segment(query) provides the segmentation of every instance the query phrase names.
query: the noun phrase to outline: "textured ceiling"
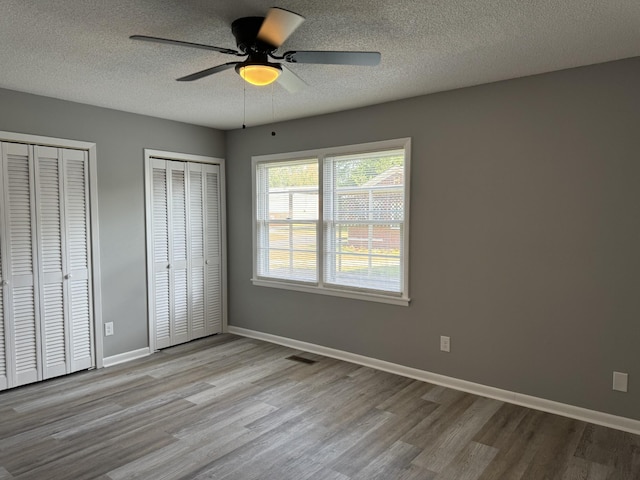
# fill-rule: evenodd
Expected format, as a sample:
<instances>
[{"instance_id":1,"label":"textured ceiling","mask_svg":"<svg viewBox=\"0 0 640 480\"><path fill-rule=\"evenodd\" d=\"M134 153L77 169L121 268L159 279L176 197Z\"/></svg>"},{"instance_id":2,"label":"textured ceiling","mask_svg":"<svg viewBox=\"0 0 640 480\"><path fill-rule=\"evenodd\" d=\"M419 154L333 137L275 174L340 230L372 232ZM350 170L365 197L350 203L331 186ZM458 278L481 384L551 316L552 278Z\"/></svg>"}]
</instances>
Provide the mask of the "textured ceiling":
<instances>
[{"instance_id":1,"label":"textured ceiling","mask_svg":"<svg viewBox=\"0 0 640 480\"><path fill-rule=\"evenodd\" d=\"M284 0L276 4L260 0L208 1L204 0L2 0L0 15L0 87L222 129L240 128L245 114L247 126L326 113L445 90L640 55L640 0L322 0ZM278 6L301 14L307 19L279 50L370 50L382 52L382 63L376 67L292 64L291 69L309 85L302 91L292 95L280 86L256 87L246 85L232 69L195 82L178 82L174 79L237 58L209 51L129 40L131 34L158 36L236 49L229 25L236 17L264 15L270 6Z\"/></svg>"}]
</instances>

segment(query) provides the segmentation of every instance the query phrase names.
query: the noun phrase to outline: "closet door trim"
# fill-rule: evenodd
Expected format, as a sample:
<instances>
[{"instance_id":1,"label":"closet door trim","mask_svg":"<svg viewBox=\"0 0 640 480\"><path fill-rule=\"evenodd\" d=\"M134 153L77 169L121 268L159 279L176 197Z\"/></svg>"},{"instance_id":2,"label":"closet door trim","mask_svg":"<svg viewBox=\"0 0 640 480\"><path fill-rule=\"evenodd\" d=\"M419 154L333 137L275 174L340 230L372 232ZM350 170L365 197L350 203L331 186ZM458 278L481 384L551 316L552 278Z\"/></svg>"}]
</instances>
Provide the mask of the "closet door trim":
<instances>
[{"instance_id":1,"label":"closet door trim","mask_svg":"<svg viewBox=\"0 0 640 480\"><path fill-rule=\"evenodd\" d=\"M99 235L97 176L96 143L88 142L12 132L0 131L0 141L52 147L74 149L86 151L88 156L88 164L90 235L89 239L91 255L90 259L92 276L91 284L93 307L93 325L96 368L103 368L103 345L102 330L101 276L100 261Z\"/></svg>"},{"instance_id":2,"label":"closet door trim","mask_svg":"<svg viewBox=\"0 0 640 480\"><path fill-rule=\"evenodd\" d=\"M148 302L147 309L150 352L157 351L156 342L155 322L152 314L154 309L152 290L153 286L153 261L152 214L151 210L153 185L153 178L152 161L155 159L217 165L219 166L220 200L219 206L220 212L220 218L221 280L222 318L222 332L226 332L228 320L227 315L227 268L226 245L226 208L225 177L225 166L224 159L206 156L171 152L152 149L144 149L145 167L145 202L147 269L147 296Z\"/></svg>"}]
</instances>

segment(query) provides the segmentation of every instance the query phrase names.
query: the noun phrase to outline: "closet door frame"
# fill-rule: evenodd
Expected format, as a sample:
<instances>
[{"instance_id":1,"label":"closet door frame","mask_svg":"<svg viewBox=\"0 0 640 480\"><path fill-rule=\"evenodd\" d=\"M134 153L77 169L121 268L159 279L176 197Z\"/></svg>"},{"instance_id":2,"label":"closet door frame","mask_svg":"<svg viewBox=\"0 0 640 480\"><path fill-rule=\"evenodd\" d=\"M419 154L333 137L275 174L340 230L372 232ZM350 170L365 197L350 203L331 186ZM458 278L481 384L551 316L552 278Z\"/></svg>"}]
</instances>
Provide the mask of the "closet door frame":
<instances>
[{"instance_id":1,"label":"closet door frame","mask_svg":"<svg viewBox=\"0 0 640 480\"><path fill-rule=\"evenodd\" d=\"M152 203L153 179L152 160L156 159L216 165L219 167L220 201L219 205L220 213L221 284L222 320L222 332L226 332L228 323L227 312L227 268L226 245L226 208L225 177L225 164L224 159L206 156L149 149L144 149L145 173L145 203L146 237L147 275L147 297L148 303L147 307L149 342L150 352L157 351L156 342L155 322L153 315L154 308L153 285L153 262L152 213L151 209ZM184 170L188 175L188 169Z\"/></svg>"},{"instance_id":2,"label":"closet door frame","mask_svg":"<svg viewBox=\"0 0 640 480\"><path fill-rule=\"evenodd\" d=\"M103 358L102 317L101 288L100 252L99 245L97 177L96 143L34 135L0 131L0 141L59 148L73 149L86 151L88 156L88 166L90 231L89 240L91 270L92 274L91 289L93 308L93 337L96 368L104 367Z\"/></svg>"}]
</instances>

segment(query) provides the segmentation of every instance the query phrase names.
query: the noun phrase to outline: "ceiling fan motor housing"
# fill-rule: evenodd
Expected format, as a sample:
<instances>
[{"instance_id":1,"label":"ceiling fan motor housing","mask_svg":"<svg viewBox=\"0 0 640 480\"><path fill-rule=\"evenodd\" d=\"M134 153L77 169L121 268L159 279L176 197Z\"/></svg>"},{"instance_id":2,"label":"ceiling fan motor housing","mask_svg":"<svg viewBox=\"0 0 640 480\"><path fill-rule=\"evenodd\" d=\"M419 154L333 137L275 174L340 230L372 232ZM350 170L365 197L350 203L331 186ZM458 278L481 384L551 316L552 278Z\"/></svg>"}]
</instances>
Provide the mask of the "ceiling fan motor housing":
<instances>
[{"instance_id":1,"label":"ceiling fan motor housing","mask_svg":"<svg viewBox=\"0 0 640 480\"><path fill-rule=\"evenodd\" d=\"M244 17L236 20L231 24L232 34L234 35L238 49L244 53L251 55L252 53L265 54L270 53L276 50L276 47L262 41L257 38L260 29L264 21L265 17Z\"/></svg>"}]
</instances>

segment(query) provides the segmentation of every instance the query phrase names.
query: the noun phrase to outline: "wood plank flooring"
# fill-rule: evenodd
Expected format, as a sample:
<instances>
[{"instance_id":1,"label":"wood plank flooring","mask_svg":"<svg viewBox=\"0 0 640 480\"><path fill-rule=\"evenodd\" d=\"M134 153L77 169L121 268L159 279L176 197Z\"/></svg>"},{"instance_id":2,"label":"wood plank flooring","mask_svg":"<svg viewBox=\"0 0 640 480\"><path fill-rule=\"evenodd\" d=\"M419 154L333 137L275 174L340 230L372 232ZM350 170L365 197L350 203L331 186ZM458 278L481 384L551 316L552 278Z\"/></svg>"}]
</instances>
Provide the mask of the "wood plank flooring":
<instances>
[{"instance_id":1,"label":"wood plank flooring","mask_svg":"<svg viewBox=\"0 0 640 480\"><path fill-rule=\"evenodd\" d=\"M596 480L640 479L640 437L633 435L440 387L364 367L255 340L224 334L164 350L138 361L101 370L84 372L0 393L0 480L132 479L319 480L523 480L527 479ZM288 359L293 354L308 360Z\"/></svg>"}]
</instances>

